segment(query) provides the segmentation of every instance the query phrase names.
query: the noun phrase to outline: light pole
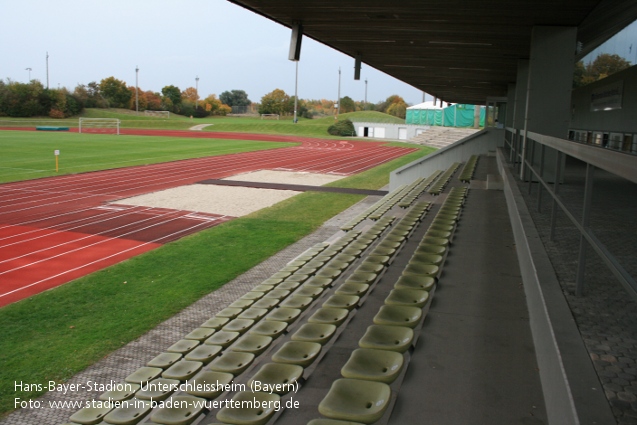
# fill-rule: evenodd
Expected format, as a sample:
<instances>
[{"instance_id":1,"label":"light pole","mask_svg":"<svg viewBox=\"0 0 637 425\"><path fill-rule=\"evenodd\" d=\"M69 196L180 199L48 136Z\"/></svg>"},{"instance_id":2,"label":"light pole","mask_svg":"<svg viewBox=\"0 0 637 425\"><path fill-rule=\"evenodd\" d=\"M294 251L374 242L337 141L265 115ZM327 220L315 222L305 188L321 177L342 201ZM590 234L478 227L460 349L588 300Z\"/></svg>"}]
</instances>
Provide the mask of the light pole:
<instances>
[{"instance_id":1,"label":"light pole","mask_svg":"<svg viewBox=\"0 0 637 425\"><path fill-rule=\"evenodd\" d=\"M195 79L196 81L196 110L198 106L198 97L199 99L198 92L198 84L199 78L197 75Z\"/></svg>"},{"instance_id":2,"label":"light pole","mask_svg":"<svg viewBox=\"0 0 637 425\"><path fill-rule=\"evenodd\" d=\"M338 70L339 75L338 84L338 89L337 106L337 110L336 119L338 119L338 115L340 114L340 98L341 80L341 69L339 66L339 72Z\"/></svg>"},{"instance_id":3,"label":"light pole","mask_svg":"<svg viewBox=\"0 0 637 425\"><path fill-rule=\"evenodd\" d=\"M368 109L367 108L367 97L368 81L366 77L365 82L365 95L364 106L364 110Z\"/></svg>"},{"instance_id":4,"label":"light pole","mask_svg":"<svg viewBox=\"0 0 637 425\"><path fill-rule=\"evenodd\" d=\"M136 81L135 94L136 112L137 116L139 113L138 92L138 75L139 69L137 65L135 70L136 72Z\"/></svg>"},{"instance_id":5,"label":"light pole","mask_svg":"<svg viewBox=\"0 0 637 425\"><path fill-rule=\"evenodd\" d=\"M28 72L28 82L32 81L31 80L30 74L32 70L32 68L28 67L24 70L27 70Z\"/></svg>"},{"instance_id":6,"label":"light pole","mask_svg":"<svg viewBox=\"0 0 637 425\"><path fill-rule=\"evenodd\" d=\"M47 89L49 89L49 66L48 61L49 57L48 50L46 53L46 69L47 85Z\"/></svg>"},{"instance_id":7,"label":"light pole","mask_svg":"<svg viewBox=\"0 0 637 425\"><path fill-rule=\"evenodd\" d=\"M296 125L297 121L297 117L298 99L298 65L299 61L297 59L295 62L296 69L295 82L295 91L294 112L294 116L293 121Z\"/></svg>"}]
</instances>

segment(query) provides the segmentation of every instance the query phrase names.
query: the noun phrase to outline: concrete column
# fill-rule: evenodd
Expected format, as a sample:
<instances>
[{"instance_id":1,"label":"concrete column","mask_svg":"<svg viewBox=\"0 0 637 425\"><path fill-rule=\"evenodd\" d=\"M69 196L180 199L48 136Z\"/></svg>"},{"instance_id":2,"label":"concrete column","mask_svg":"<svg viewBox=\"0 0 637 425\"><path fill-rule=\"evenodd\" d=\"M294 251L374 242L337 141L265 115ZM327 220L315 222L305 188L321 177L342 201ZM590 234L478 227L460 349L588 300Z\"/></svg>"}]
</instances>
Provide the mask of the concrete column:
<instances>
[{"instance_id":1,"label":"concrete column","mask_svg":"<svg viewBox=\"0 0 637 425\"><path fill-rule=\"evenodd\" d=\"M513 126L517 129L524 129L524 119L526 108L527 88L528 82L529 64L529 60L518 60L517 78L515 88L515 95L513 119Z\"/></svg>"},{"instance_id":2,"label":"concrete column","mask_svg":"<svg viewBox=\"0 0 637 425\"><path fill-rule=\"evenodd\" d=\"M507 99L508 97L507 106L507 112L506 116L505 127L513 127L514 121L515 108L516 88L516 84L510 83L512 84L508 84Z\"/></svg>"}]
</instances>

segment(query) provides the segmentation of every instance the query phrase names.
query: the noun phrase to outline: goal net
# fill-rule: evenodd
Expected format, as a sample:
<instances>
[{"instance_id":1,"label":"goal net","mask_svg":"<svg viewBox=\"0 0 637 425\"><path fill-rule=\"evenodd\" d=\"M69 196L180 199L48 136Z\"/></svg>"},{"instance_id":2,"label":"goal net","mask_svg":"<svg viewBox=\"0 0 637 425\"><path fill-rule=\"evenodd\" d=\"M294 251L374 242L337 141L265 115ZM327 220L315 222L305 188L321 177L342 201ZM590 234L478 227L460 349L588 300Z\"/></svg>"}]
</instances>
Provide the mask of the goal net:
<instances>
[{"instance_id":1,"label":"goal net","mask_svg":"<svg viewBox=\"0 0 637 425\"><path fill-rule=\"evenodd\" d=\"M279 114L261 114L261 119L272 119L279 120Z\"/></svg>"},{"instance_id":2,"label":"goal net","mask_svg":"<svg viewBox=\"0 0 637 425\"><path fill-rule=\"evenodd\" d=\"M170 111L161 111L145 110L144 112L145 116L156 117L158 117L168 119L170 118Z\"/></svg>"},{"instance_id":3,"label":"goal net","mask_svg":"<svg viewBox=\"0 0 637 425\"><path fill-rule=\"evenodd\" d=\"M113 118L79 118L79 133L97 133L120 134L120 120Z\"/></svg>"}]
</instances>

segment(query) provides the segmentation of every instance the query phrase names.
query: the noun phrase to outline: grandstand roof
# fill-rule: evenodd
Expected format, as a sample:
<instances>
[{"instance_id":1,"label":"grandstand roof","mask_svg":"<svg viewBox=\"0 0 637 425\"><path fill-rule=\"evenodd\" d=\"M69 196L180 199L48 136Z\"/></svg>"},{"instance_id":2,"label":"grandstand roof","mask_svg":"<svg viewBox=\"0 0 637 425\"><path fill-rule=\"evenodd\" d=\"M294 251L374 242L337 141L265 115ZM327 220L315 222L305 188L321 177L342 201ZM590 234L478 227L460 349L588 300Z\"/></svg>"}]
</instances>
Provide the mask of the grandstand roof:
<instances>
[{"instance_id":1,"label":"grandstand roof","mask_svg":"<svg viewBox=\"0 0 637 425\"><path fill-rule=\"evenodd\" d=\"M579 58L637 18L637 3L633 0L518 0L514 2L506 0L430 0L403 2L336 0L283 0L275 1L253 0L229 0L290 28L296 22L302 22L304 34L353 57L360 55L363 62L434 96L453 103L483 104L487 97L506 96L508 84L516 81L518 59L529 58L532 28L536 26L577 26L578 30Z\"/></svg>"}]
</instances>

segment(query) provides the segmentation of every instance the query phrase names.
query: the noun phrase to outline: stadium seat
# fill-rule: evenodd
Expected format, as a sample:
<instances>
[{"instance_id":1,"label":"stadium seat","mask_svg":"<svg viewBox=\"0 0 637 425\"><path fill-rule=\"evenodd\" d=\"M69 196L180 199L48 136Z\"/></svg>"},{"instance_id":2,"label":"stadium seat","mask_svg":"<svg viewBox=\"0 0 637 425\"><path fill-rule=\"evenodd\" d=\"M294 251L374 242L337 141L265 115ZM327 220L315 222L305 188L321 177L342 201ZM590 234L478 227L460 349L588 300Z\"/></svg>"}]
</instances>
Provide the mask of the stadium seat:
<instances>
[{"instance_id":1,"label":"stadium seat","mask_svg":"<svg viewBox=\"0 0 637 425\"><path fill-rule=\"evenodd\" d=\"M311 297L311 298L316 299L319 295L323 293L323 288L319 286L307 286L305 285L303 286L293 293L294 296Z\"/></svg>"},{"instance_id":2,"label":"stadium seat","mask_svg":"<svg viewBox=\"0 0 637 425\"><path fill-rule=\"evenodd\" d=\"M320 308L308 319L308 323L331 324L339 326L345 321L349 314L349 312L347 309L337 308Z\"/></svg>"},{"instance_id":3,"label":"stadium seat","mask_svg":"<svg viewBox=\"0 0 637 425\"><path fill-rule=\"evenodd\" d=\"M195 329L189 333L183 338L186 339L190 339L200 341L202 341L210 337L215 331L215 330L211 328L201 327Z\"/></svg>"},{"instance_id":4,"label":"stadium seat","mask_svg":"<svg viewBox=\"0 0 637 425\"><path fill-rule=\"evenodd\" d=\"M219 331L214 334L203 343L209 345L213 345L220 346L225 348L234 342L241 334L238 332Z\"/></svg>"},{"instance_id":5,"label":"stadium seat","mask_svg":"<svg viewBox=\"0 0 637 425\"><path fill-rule=\"evenodd\" d=\"M217 413L216 418L221 422L229 424L252 425L265 425L275 413L277 406L280 406L280 396L277 394L271 394L264 392L258 392L254 393L250 391L238 392L232 399L238 406L246 403L253 404L255 400L259 402L259 407L250 408L246 407L234 408L224 407Z\"/></svg>"},{"instance_id":6,"label":"stadium seat","mask_svg":"<svg viewBox=\"0 0 637 425\"><path fill-rule=\"evenodd\" d=\"M253 306L246 309L239 315L238 315L236 320L250 320L257 321L264 317L268 313L269 309L265 308L253 307ZM267 304L266 298L257 301L257 302L262 301ZM231 322L225 326L221 329L227 330L226 328ZM273 299L272 297L268 299Z\"/></svg>"},{"instance_id":7,"label":"stadium seat","mask_svg":"<svg viewBox=\"0 0 637 425\"><path fill-rule=\"evenodd\" d=\"M166 378L158 378L151 381L140 389L135 396L137 399L161 401L166 399L172 395L175 391L180 382L178 380Z\"/></svg>"},{"instance_id":8,"label":"stadium seat","mask_svg":"<svg viewBox=\"0 0 637 425\"><path fill-rule=\"evenodd\" d=\"M247 299L243 299L239 298L229 305L227 306L230 308L238 308L242 309L242 310L247 308L252 304L254 303L254 300Z\"/></svg>"},{"instance_id":9,"label":"stadium seat","mask_svg":"<svg viewBox=\"0 0 637 425\"><path fill-rule=\"evenodd\" d=\"M250 307L253 308L258 308L265 309L269 311L270 310L280 303L280 300L276 298L262 298L258 300Z\"/></svg>"},{"instance_id":10,"label":"stadium seat","mask_svg":"<svg viewBox=\"0 0 637 425\"><path fill-rule=\"evenodd\" d=\"M358 304L360 297L353 295L346 295L336 294L329 297L322 305L325 308L341 308L345 309L350 310L354 309Z\"/></svg>"},{"instance_id":11,"label":"stadium seat","mask_svg":"<svg viewBox=\"0 0 637 425\"><path fill-rule=\"evenodd\" d=\"M272 342L273 338L269 336L260 335L256 334L246 334L237 340L233 345L229 347L229 350L234 351L251 353L257 356L265 351L269 346Z\"/></svg>"},{"instance_id":12,"label":"stadium seat","mask_svg":"<svg viewBox=\"0 0 637 425\"><path fill-rule=\"evenodd\" d=\"M304 310L313 302L313 297L308 297L296 295L292 295L283 301L280 305L280 307L290 308Z\"/></svg>"},{"instance_id":13,"label":"stadium seat","mask_svg":"<svg viewBox=\"0 0 637 425\"><path fill-rule=\"evenodd\" d=\"M239 297L242 299L258 300L264 296L264 292L250 291Z\"/></svg>"},{"instance_id":14,"label":"stadium seat","mask_svg":"<svg viewBox=\"0 0 637 425\"><path fill-rule=\"evenodd\" d=\"M245 309L241 308L231 307L227 307L219 311L216 315L216 317L223 317L231 319L237 318L236 317Z\"/></svg>"},{"instance_id":15,"label":"stadium seat","mask_svg":"<svg viewBox=\"0 0 637 425\"><path fill-rule=\"evenodd\" d=\"M210 328L217 330L221 328L226 323L230 320L229 318L215 317L213 317L201 325L201 327L205 327Z\"/></svg>"},{"instance_id":16,"label":"stadium seat","mask_svg":"<svg viewBox=\"0 0 637 425\"><path fill-rule=\"evenodd\" d=\"M301 282L297 281L290 281L286 280L276 286L276 289L287 290L291 291L295 289L299 286L300 286ZM302 276L306 276L308 275L304 275Z\"/></svg>"},{"instance_id":17,"label":"stadium seat","mask_svg":"<svg viewBox=\"0 0 637 425\"><path fill-rule=\"evenodd\" d=\"M162 407L154 411L151 415L150 420L156 423L166 425L189 425L197 419L203 410L205 401L204 399L188 395L180 395L173 398L174 403L176 407Z\"/></svg>"},{"instance_id":18,"label":"stadium seat","mask_svg":"<svg viewBox=\"0 0 637 425\"><path fill-rule=\"evenodd\" d=\"M99 395L99 400L106 401L122 401L131 399L138 390L139 390L140 386L139 384L121 383L113 390L107 391Z\"/></svg>"},{"instance_id":19,"label":"stadium seat","mask_svg":"<svg viewBox=\"0 0 637 425\"><path fill-rule=\"evenodd\" d=\"M160 376L163 371L163 369L156 367L141 367L131 374L126 377L125 380L126 382L134 384L141 384L154 379Z\"/></svg>"},{"instance_id":20,"label":"stadium seat","mask_svg":"<svg viewBox=\"0 0 637 425\"><path fill-rule=\"evenodd\" d=\"M255 324L255 320L249 319L238 319L240 318L229 321L222 329L222 331L229 332L237 332L241 334L245 333L249 329ZM267 313L267 310L263 309L258 310L265 310Z\"/></svg>"},{"instance_id":21,"label":"stadium seat","mask_svg":"<svg viewBox=\"0 0 637 425\"><path fill-rule=\"evenodd\" d=\"M260 369L248 382L248 387L253 389L253 385L258 382L263 391L271 391L283 396L295 387L292 386L302 377L304 369L298 365L278 363L265 363ZM267 386L262 385L267 383Z\"/></svg>"},{"instance_id":22,"label":"stadium seat","mask_svg":"<svg viewBox=\"0 0 637 425\"><path fill-rule=\"evenodd\" d=\"M203 363L201 362L186 360L185 359L176 363L162 373L163 378L180 380L181 381L187 380L193 377L203 367Z\"/></svg>"},{"instance_id":23,"label":"stadium seat","mask_svg":"<svg viewBox=\"0 0 637 425\"><path fill-rule=\"evenodd\" d=\"M364 349L360 348L353 351L349 359L341 370L341 375L345 378L368 380L391 384L398 376L403 368L404 358L403 354L392 351L373 349Z\"/></svg>"},{"instance_id":24,"label":"stadium seat","mask_svg":"<svg viewBox=\"0 0 637 425\"><path fill-rule=\"evenodd\" d=\"M380 382L376 382L353 379L337 379L332 385L328 393L320 403L318 409L323 416L334 419L359 422L367 424L373 423L381 419L390 402L391 394L391 390L388 385Z\"/></svg>"},{"instance_id":25,"label":"stadium seat","mask_svg":"<svg viewBox=\"0 0 637 425\"><path fill-rule=\"evenodd\" d=\"M252 291L261 292L268 292L275 288L276 286L277 285L273 285L265 284L262 283L257 285L251 289Z\"/></svg>"},{"instance_id":26,"label":"stadium seat","mask_svg":"<svg viewBox=\"0 0 637 425\"><path fill-rule=\"evenodd\" d=\"M447 231L435 230L428 230L425 235L425 237L432 237L448 239L451 237L451 232Z\"/></svg>"},{"instance_id":27,"label":"stadium seat","mask_svg":"<svg viewBox=\"0 0 637 425\"><path fill-rule=\"evenodd\" d=\"M271 277L261 282L262 285L268 285L275 286L281 283L284 279L282 278L275 278Z\"/></svg>"},{"instance_id":28,"label":"stadium seat","mask_svg":"<svg viewBox=\"0 0 637 425\"><path fill-rule=\"evenodd\" d=\"M291 291L283 289L278 289L278 288L269 292L264 295L264 298L277 298L275 299L281 300L285 298L289 295Z\"/></svg>"},{"instance_id":29,"label":"stadium seat","mask_svg":"<svg viewBox=\"0 0 637 425\"><path fill-rule=\"evenodd\" d=\"M398 280L394 286L396 288L419 289L429 291L434 287L436 281L434 277L417 275L416 274L404 273Z\"/></svg>"},{"instance_id":30,"label":"stadium seat","mask_svg":"<svg viewBox=\"0 0 637 425\"><path fill-rule=\"evenodd\" d=\"M345 421L329 419L321 418L319 419L314 419L307 423L307 425L364 425L359 422Z\"/></svg>"},{"instance_id":31,"label":"stadium seat","mask_svg":"<svg viewBox=\"0 0 637 425\"><path fill-rule=\"evenodd\" d=\"M345 282L336 289L335 294L346 295L355 295L360 297L368 291L370 284L351 282Z\"/></svg>"},{"instance_id":32,"label":"stadium seat","mask_svg":"<svg viewBox=\"0 0 637 425\"><path fill-rule=\"evenodd\" d=\"M102 422L103 418L113 409L109 407L86 407L79 410L70 417L70 421L77 424L88 425L98 424Z\"/></svg>"},{"instance_id":33,"label":"stadium seat","mask_svg":"<svg viewBox=\"0 0 637 425\"><path fill-rule=\"evenodd\" d=\"M301 326L291 337L291 341L301 341L318 343L322 345L330 340L336 330L336 326L331 324L307 323Z\"/></svg>"},{"instance_id":34,"label":"stadium seat","mask_svg":"<svg viewBox=\"0 0 637 425\"><path fill-rule=\"evenodd\" d=\"M422 317L422 310L416 307L397 305L385 305L380 307L379 311L373 319L373 322L378 325L399 326L403 327L404 326L412 328L416 327L419 323Z\"/></svg>"},{"instance_id":35,"label":"stadium seat","mask_svg":"<svg viewBox=\"0 0 637 425\"><path fill-rule=\"evenodd\" d=\"M365 272L357 270L349 276L346 281L347 283L354 282L370 284L376 280L379 274L375 273Z\"/></svg>"},{"instance_id":36,"label":"stadium seat","mask_svg":"<svg viewBox=\"0 0 637 425\"><path fill-rule=\"evenodd\" d=\"M208 370L201 371L191 379L185 387L185 392L191 395L208 399L214 399L224 392L223 386L231 384L234 378L233 374Z\"/></svg>"},{"instance_id":37,"label":"stadium seat","mask_svg":"<svg viewBox=\"0 0 637 425\"><path fill-rule=\"evenodd\" d=\"M203 364L207 364L211 361L217 356L218 356L222 349L222 347L217 345L208 345L204 344L197 347L186 355L184 358L187 360L194 361L202 362Z\"/></svg>"},{"instance_id":38,"label":"stadium seat","mask_svg":"<svg viewBox=\"0 0 637 425\"><path fill-rule=\"evenodd\" d=\"M200 341L186 339L182 339L169 347L166 351L168 352L177 353L184 355L191 351L200 344Z\"/></svg>"},{"instance_id":39,"label":"stadium seat","mask_svg":"<svg viewBox=\"0 0 637 425\"><path fill-rule=\"evenodd\" d=\"M325 288L329 286L333 283L334 279L329 277L321 277L315 276L306 281L304 285L315 286L319 286L323 288Z\"/></svg>"},{"instance_id":40,"label":"stadium seat","mask_svg":"<svg viewBox=\"0 0 637 425\"><path fill-rule=\"evenodd\" d=\"M117 407L105 416L104 419L106 423L116 425L135 425L144 419L150 412L152 408L150 401L138 400L131 400L127 406Z\"/></svg>"},{"instance_id":41,"label":"stadium seat","mask_svg":"<svg viewBox=\"0 0 637 425\"><path fill-rule=\"evenodd\" d=\"M440 267L432 264L423 264L416 262L412 262L410 261L404 270L404 273L409 273L421 275L435 276L440 272Z\"/></svg>"},{"instance_id":42,"label":"stadium seat","mask_svg":"<svg viewBox=\"0 0 637 425\"><path fill-rule=\"evenodd\" d=\"M429 292L422 290L416 289L396 288L391 291L385 300L385 305L401 305L412 306L422 308L429 301Z\"/></svg>"},{"instance_id":43,"label":"stadium seat","mask_svg":"<svg viewBox=\"0 0 637 425\"><path fill-rule=\"evenodd\" d=\"M160 354L148 362L145 366L161 368L165 369L169 367L180 360L183 356L179 353L160 353Z\"/></svg>"},{"instance_id":44,"label":"stadium seat","mask_svg":"<svg viewBox=\"0 0 637 425\"><path fill-rule=\"evenodd\" d=\"M289 271L281 271L274 273L271 277L271 278L276 279L284 279L291 275L293 273Z\"/></svg>"},{"instance_id":45,"label":"stadium seat","mask_svg":"<svg viewBox=\"0 0 637 425\"><path fill-rule=\"evenodd\" d=\"M273 321L269 320L267 321L263 320L265 321L261 321L252 327L248 332L250 334L254 334L268 336L276 338L280 335L287 329L288 323L280 321Z\"/></svg>"},{"instance_id":46,"label":"stadium seat","mask_svg":"<svg viewBox=\"0 0 637 425\"><path fill-rule=\"evenodd\" d=\"M290 323L294 321L300 315L301 311L300 309L292 308L285 308L277 308L272 310L265 316L265 320L284 321L282 322Z\"/></svg>"},{"instance_id":47,"label":"stadium seat","mask_svg":"<svg viewBox=\"0 0 637 425\"><path fill-rule=\"evenodd\" d=\"M240 374L248 368L256 356L251 353L227 351L215 359L207 366L207 370L210 370L232 374L236 376Z\"/></svg>"},{"instance_id":48,"label":"stadium seat","mask_svg":"<svg viewBox=\"0 0 637 425\"><path fill-rule=\"evenodd\" d=\"M387 266L389 263L391 259L390 255L379 255L378 253L374 252L373 253L365 257L364 263L377 264L381 264L385 266Z\"/></svg>"},{"instance_id":49,"label":"stadium seat","mask_svg":"<svg viewBox=\"0 0 637 425\"><path fill-rule=\"evenodd\" d=\"M333 279L339 276L342 272L343 271L339 268L334 268L327 266L325 266L317 272L316 276L332 278Z\"/></svg>"},{"instance_id":50,"label":"stadium seat","mask_svg":"<svg viewBox=\"0 0 637 425\"><path fill-rule=\"evenodd\" d=\"M440 255L428 253L415 253L411 258L409 262L411 264L431 264L439 266L441 265L444 258Z\"/></svg>"},{"instance_id":51,"label":"stadium seat","mask_svg":"<svg viewBox=\"0 0 637 425\"><path fill-rule=\"evenodd\" d=\"M281 347L277 352L272 355L272 360L276 363L295 364L303 367L307 367L314 361L321 351L321 344L312 342L298 341L289 341L284 344Z\"/></svg>"},{"instance_id":52,"label":"stadium seat","mask_svg":"<svg viewBox=\"0 0 637 425\"><path fill-rule=\"evenodd\" d=\"M441 255L442 257L447 250L448 249L444 246L439 245L431 244L424 242L419 244L414 253L414 254L419 253L425 253Z\"/></svg>"},{"instance_id":53,"label":"stadium seat","mask_svg":"<svg viewBox=\"0 0 637 425\"><path fill-rule=\"evenodd\" d=\"M364 348L387 350L403 353L408 349L412 342L414 337L413 329L401 326L390 326L372 325L367 328L365 333L359 341L359 347Z\"/></svg>"}]
</instances>

